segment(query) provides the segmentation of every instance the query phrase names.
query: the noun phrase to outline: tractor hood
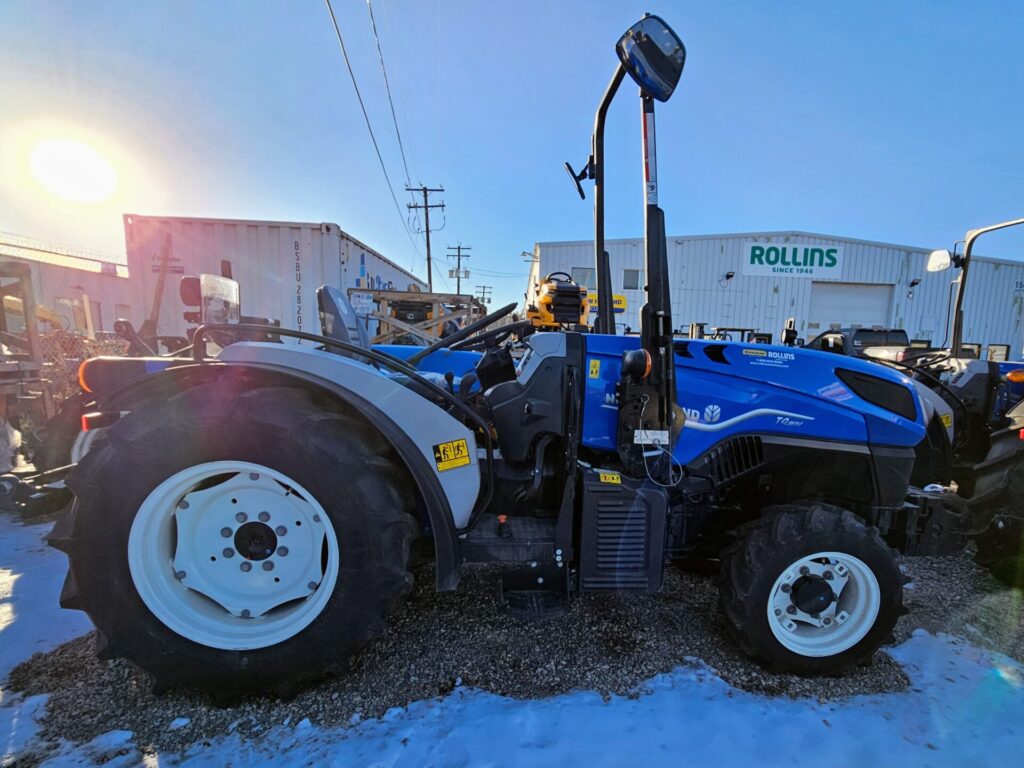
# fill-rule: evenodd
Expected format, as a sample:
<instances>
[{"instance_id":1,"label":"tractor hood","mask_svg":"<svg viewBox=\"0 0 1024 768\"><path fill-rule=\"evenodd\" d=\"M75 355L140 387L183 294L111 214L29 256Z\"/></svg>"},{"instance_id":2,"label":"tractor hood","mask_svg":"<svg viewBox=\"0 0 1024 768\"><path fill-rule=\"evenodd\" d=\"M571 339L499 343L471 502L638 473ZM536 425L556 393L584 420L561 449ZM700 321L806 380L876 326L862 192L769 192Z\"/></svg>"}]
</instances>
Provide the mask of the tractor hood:
<instances>
[{"instance_id":1,"label":"tractor hood","mask_svg":"<svg viewBox=\"0 0 1024 768\"><path fill-rule=\"evenodd\" d=\"M743 434L776 435L788 438L861 446L913 447L921 441L926 430L920 398L911 380L893 369L857 358L800 348L702 340L679 340L674 343L678 403L687 417L673 454L685 464L723 440ZM640 347L638 337L587 335L586 394L584 414L584 445L614 451L616 412L615 385L619 377L622 352Z\"/></svg>"}]
</instances>

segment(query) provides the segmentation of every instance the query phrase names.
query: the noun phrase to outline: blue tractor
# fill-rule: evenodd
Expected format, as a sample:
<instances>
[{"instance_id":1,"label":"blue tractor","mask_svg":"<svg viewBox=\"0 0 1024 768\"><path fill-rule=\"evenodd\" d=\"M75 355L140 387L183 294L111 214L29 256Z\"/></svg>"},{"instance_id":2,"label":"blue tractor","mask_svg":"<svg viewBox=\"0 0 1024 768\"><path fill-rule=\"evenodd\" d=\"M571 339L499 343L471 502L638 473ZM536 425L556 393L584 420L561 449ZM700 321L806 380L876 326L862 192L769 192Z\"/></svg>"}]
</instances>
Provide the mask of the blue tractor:
<instances>
[{"instance_id":1,"label":"blue tractor","mask_svg":"<svg viewBox=\"0 0 1024 768\"><path fill-rule=\"evenodd\" d=\"M144 377L119 373L140 360L98 359L84 364L80 379L96 400L83 424L105 431L66 479L75 499L49 540L70 556L62 606L87 611L96 626L100 655L127 657L151 673L157 687L188 686L224 692L270 691L285 694L311 679L344 670L353 654L375 637L411 590L410 554L414 546L432 552L437 590L456 589L463 564L503 561L502 590L509 611L522 617L553 617L576 595L587 592L657 592L673 558L709 553L721 560L721 609L741 648L776 669L804 674L835 673L868 659L889 635L904 607L897 551L940 551L952 536L943 494L914 491L909 482L928 421L919 391L908 375L864 361L794 347L673 339L663 212L658 206L654 105L671 97L685 65L684 45L663 20L649 15L627 30L616 46L619 62L596 115L592 154L576 180L595 180L598 325L594 332L531 332L530 322L501 325L512 304L425 349L371 348L350 306L338 291L320 290L322 334L273 328L279 341L241 341L207 355L208 342L235 333L266 333L260 325L206 322L195 331L191 359L146 359ZM607 254L603 247L603 116L627 74L640 88L643 141L647 294L640 337L614 336Z\"/></svg>"}]
</instances>

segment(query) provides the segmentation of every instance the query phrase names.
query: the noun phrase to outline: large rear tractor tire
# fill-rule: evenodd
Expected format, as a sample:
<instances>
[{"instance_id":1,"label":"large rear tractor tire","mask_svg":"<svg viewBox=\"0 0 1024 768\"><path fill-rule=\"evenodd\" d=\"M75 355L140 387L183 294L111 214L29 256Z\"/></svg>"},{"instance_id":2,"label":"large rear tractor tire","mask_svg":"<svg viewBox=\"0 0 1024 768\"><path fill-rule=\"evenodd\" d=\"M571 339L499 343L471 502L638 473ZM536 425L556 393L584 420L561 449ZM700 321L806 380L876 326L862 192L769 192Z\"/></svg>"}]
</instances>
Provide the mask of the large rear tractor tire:
<instances>
[{"instance_id":1,"label":"large rear tractor tire","mask_svg":"<svg viewBox=\"0 0 1024 768\"><path fill-rule=\"evenodd\" d=\"M825 504L806 502L768 507L762 518L741 530L739 538L723 552L719 604L741 649L778 671L807 675L837 673L868 659L888 637L902 611L902 579L893 551L883 542L878 533L849 511Z\"/></svg>"},{"instance_id":2,"label":"large rear tractor tire","mask_svg":"<svg viewBox=\"0 0 1024 768\"><path fill-rule=\"evenodd\" d=\"M151 674L156 691L178 686L205 689L221 700L254 691L289 696L305 682L344 671L351 656L385 630L385 618L410 592L409 552L416 530L410 481L383 438L358 417L341 411L304 390L279 386L255 386L230 373L217 382L190 389L162 403L144 404L115 424L67 478L76 497L68 517L56 525L49 542L69 554L70 568L61 597L61 606L86 611L98 630L97 649L102 657L127 657Z\"/></svg>"}]
</instances>

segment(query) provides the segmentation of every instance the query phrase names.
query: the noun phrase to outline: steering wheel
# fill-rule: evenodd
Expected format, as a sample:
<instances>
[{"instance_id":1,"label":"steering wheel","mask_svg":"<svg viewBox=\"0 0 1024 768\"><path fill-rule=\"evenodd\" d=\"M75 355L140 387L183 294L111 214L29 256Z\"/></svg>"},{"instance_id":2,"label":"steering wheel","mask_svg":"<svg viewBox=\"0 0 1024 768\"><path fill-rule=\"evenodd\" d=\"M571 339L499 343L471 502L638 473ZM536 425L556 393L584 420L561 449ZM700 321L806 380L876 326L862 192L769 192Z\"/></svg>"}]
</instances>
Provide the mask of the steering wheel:
<instances>
[{"instance_id":1,"label":"steering wheel","mask_svg":"<svg viewBox=\"0 0 1024 768\"><path fill-rule=\"evenodd\" d=\"M544 283L554 278L559 277L564 277L567 281L571 282L575 282L571 276L571 275L563 271L559 271L550 273L544 278Z\"/></svg>"},{"instance_id":2,"label":"steering wheel","mask_svg":"<svg viewBox=\"0 0 1024 768\"><path fill-rule=\"evenodd\" d=\"M467 350L497 346L503 342L510 336L521 332L533 327L533 322L528 319L483 332L471 338L452 344L451 350Z\"/></svg>"},{"instance_id":3,"label":"steering wheel","mask_svg":"<svg viewBox=\"0 0 1024 768\"><path fill-rule=\"evenodd\" d=\"M411 366L415 366L420 360L438 350L448 348L480 331L514 311L517 307L517 303L511 303L493 313L485 316L477 320L445 338L441 339L417 352L406 359L406 363Z\"/></svg>"}]
</instances>

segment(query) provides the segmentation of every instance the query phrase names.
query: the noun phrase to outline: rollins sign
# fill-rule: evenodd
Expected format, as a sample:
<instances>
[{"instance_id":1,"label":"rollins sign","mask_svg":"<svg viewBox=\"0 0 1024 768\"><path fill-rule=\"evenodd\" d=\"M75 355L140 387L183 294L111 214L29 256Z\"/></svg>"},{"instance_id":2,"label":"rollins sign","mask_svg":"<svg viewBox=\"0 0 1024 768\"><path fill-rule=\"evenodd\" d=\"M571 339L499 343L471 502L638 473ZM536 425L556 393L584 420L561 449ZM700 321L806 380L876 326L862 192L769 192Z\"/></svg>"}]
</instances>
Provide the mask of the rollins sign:
<instances>
[{"instance_id":1,"label":"rollins sign","mask_svg":"<svg viewBox=\"0 0 1024 768\"><path fill-rule=\"evenodd\" d=\"M744 258L742 271L743 275L808 277L819 278L839 278L841 275L843 248L787 244L783 245L750 242L744 244Z\"/></svg>"}]
</instances>

